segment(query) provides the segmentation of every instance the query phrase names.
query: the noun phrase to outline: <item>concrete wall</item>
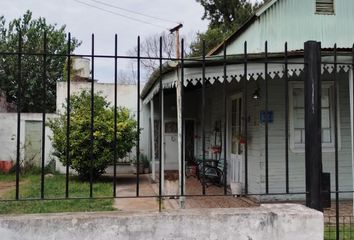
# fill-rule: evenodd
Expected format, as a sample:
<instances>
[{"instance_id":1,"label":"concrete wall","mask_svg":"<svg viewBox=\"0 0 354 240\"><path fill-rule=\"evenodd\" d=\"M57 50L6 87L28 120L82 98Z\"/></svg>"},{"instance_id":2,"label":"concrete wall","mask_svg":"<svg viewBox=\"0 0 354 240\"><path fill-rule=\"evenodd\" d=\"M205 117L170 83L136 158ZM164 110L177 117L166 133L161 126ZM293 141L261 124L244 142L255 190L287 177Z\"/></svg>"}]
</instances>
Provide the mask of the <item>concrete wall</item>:
<instances>
[{"instance_id":1,"label":"concrete wall","mask_svg":"<svg viewBox=\"0 0 354 240\"><path fill-rule=\"evenodd\" d=\"M16 160L17 122L17 113L0 113L0 160ZM118 85L117 92L118 90L118 105L127 107L136 117L137 111L137 93L135 85ZM141 135L141 142L140 147L142 153L149 154L149 141L143 140L148 138L145 136L149 133L149 118L142 116L146 114L149 116L149 108L145 106L141 106L141 126L142 130ZM42 122L42 113L21 113L21 150L20 154L22 159L24 159L25 129L26 121L36 121L40 123ZM113 104L114 98L114 84L106 84L96 83L95 87L96 92L100 92L107 97L107 100ZM57 110L58 112L62 110L62 106L66 98L66 92L67 86L66 82L59 82L57 85ZM52 156L53 150L50 139L52 133L49 127L46 127L46 140L45 159L46 165L51 159L55 158ZM90 90L90 82L71 82L71 93L73 94L78 93L84 89ZM64 173L65 169L59 161L56 165L58 170ZM47 117L46 121L57 116L56 114L47 114ZM136 154L134 149L132 155Z\"/></svg>"},{"instance_id":2,"label":"concrete wall","mask_svg":"<svg viewBox=\"0 0 354 240\"><path fill-rule=\"evenodd\" d=\"M17 138L17 113L0 113L0 160L16 160ZM36 121L42 123L42 113L21 113L20 136L20 149L21 147L20 155L20 159L23 160L25 151L24 149L25 139L25 131L26 121ZM48 163L53 157L52 155L53 149L50 143L50 139L49 138L53 135L49 127L46 127L46 135L45 162ZM55 114L46 114L46 121L56 116Z\"/></svg>"},{"instance_id":3,"label":"concrete wall","mask_svg":"<svg viewBox=\"0 0 354 240\"><path fill-rule=\"evenodd\" d=\"M222 240L226 239L249 240L323 240L323 214L300 205L264 205L258 208L236 209L224 209L182 210L159 213L86 213L37 215L0 217L0 234L4 239L23 240L35 239L40 240L55 239L59 240L66 239L76 240L81 239L115 239L134 240L139 239L150 240L200 240Z\"/></svg>"},{"instance_id":4,"label":"concrete wall","mask_svg":"<svg viewBox=\"0 0 354 240\"><path fill-rule=\"evenodd\" d=\"M117 102L118 106L124 106L130 109L136 116L137 104L137 92L136 85L117 85ZM101 83L95 82L94 88L96 93L101 93L101 95L106 97L107 101L113 105L114 103L114 83ZM60 111L67 97L67 82L58 82L57 85L57 98L56 96L57 111ZM77 94L84 90L90 91L91 87L91 82L79 81L81 82L72 81L70 85L70 91L72 95Z\"/></svg>"}]
</instances>

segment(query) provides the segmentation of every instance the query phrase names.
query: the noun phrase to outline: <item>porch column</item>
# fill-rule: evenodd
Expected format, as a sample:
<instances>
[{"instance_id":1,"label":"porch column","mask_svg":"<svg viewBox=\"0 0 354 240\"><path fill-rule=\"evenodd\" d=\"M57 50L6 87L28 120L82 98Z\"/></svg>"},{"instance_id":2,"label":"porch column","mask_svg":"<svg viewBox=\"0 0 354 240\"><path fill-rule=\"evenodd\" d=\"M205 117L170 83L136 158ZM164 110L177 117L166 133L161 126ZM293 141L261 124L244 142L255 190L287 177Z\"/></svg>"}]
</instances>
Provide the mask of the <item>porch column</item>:
<instances>
[{"instance_id":1,"label":"porch column","mask_svg":"<svg viewBox=\"0 0 354 240\"><path fill-rule=\"evenodd\" d=\"M182 162L182 157L183 159L182 152L182 131L183 127L182 126L183 122L182 115L182 86L181 79L179 76L179 70L177 70L177 75L176 92L177 120L178 146L178 158L179 180L179 187L180 203L180 207L184 209L184 196L183 198L184 193L183 189L185 189L183 185L184 185L184 168Z\"/></svg>"},{"instance_id":2,"label":"porch column","mask_svg":"<svg viewBox=\"0 0 354 240\"><path fill-rule=\"evenodd\" d=\"M304 91L305 99L305 152L306 174L306 203L308 207L321 211L323 211L321 200L321 189L322 167L322 151L321 128L321 43L313 41L309 41L305 43L304 49L305 71L305 78L304 82L305 87Z\"/></svg>"},{"instance_id":3,"label":"porch column","mask_svg":"<svg viewBox=\"0 0 354 240\"><path fill-rule=\"evenodd\" d=\"M155 134L154 125L154 103L153 98L150 102L150 108L151 130L151 151L152 169L152 176L151 176L153 181L156 181L156 176L155 161L155 137L154 132Z\"/></svg>"},{"instance_id":4,"label":"porch column","mask_svg":"<svg viewBox=\"0 0 354 240\"><path fill-rule=\"evenodd\" d=\"M354 75L353 67L349 72L349 86L350 104L350 111L351 129L351 143L352 161L352 176L353 192L354 190L354 101L354 92L353 94L354 88L353 84L354 78L353 73ZM354 191L353 193L353 217L354 215ZM354 67L354 64L353 65Z\"/></svg>"}]
</instances>

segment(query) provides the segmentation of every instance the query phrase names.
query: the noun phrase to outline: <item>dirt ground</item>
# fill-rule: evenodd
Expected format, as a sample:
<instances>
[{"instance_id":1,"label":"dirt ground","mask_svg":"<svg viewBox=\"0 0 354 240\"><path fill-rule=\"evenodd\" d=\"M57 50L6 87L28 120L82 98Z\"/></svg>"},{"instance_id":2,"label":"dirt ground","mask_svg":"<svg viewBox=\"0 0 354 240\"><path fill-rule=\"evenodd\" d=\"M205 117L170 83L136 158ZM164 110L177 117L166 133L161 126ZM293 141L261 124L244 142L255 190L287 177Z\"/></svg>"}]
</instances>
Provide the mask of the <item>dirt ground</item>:
<instances>
[{"instance_id":1,"label":"dirt ground","mask_svg":"<svg viewBox=\"0 0 354 240\"><path fill-rule=\"evenodd\" d=\"M16 183L14 182L0 182L0 199L4 198L5 194L12 190L15 189Z\"/></svg>"}]
</instances>

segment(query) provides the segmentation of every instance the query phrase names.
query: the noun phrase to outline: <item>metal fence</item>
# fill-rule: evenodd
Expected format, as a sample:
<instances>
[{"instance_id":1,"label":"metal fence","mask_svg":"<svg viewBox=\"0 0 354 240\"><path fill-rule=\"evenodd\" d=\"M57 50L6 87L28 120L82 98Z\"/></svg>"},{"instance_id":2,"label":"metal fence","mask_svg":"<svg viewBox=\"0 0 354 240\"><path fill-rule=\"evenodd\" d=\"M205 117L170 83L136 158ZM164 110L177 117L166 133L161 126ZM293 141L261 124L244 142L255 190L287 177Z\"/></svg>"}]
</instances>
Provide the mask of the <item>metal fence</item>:
<instances>
[{"instance_id":1,"label":"metal fence","mask_svg":"<svg viewBox=\"0 0 354 240\"><path fill-rule=\"evenodd\" d=\"M88 199L98 199L103 197L94 196L93 189L94 184L92 167L95 161L93 153L95 121L94 123L95 59L109 59L114 62L114 82L115 86L114 99L114 137L111 150L114 154L112 184L112 195L103 198L119 198L158 197L160 212L162 208L162 199L167 197L200 197L207 196L211 197L224 196L232 197L228 182L229 167L228 163L230 157L228 151L227 126L228 112L227 105L229 84L234 83L238 76L228 73L228 67L233 66L243 66L243 72L238 84L242 87L242 94L247 97L250 93L247 78L250 72L250 64L263 65L264 95L264 142L262 143L264 151L264 191L260 192L250 191L249 184L250 176L253 170L249 166L249 151L248 140L244 144L244 190L242 195L246 197L279 196L306 196L307 205L318 210L323 210L323 196L333 194L335 202L334 215L326 216L325 234L327 239L354 239L354 234L352 230L352 217L347 217L340 213L340 194L350 194L351 190L341 191L339 183L339 177L338 108L338 70L344 66L354 69L354 48L348 49L338 49L335 44L332 49L322 49L322 59L320 45L313 42L306 43L304 52L294 51L288 51L288 44L284 43L284 53L269 53L267 41L264 47L264 52L257 54L248 54L247 41L244 45L244 53L237 55L228 55L226 45L222 55L213 58L206 55L205 43L203 47L203 56L199 58L193 58L185 57L185 49L183 39L181 45L181 55L179 59L163 57L162 46L162 39L160 39L159 58L141 56L140 38L137 39L137 56L118 56L118 38L116 34L114 41L115 46L112 55L95 55L95 38L92 34L92 50L90 54L72 54L71 37L69 33L66 54L59 54L48 52L48 43L45 34L43 40L43 50L39 52L26 52L23 48L23 38L19 35L18 48L14 51L9 50L0 52L0 56L4 58L10 56L17 57L17 123L15 172L16 176L15 193L15 200L54 200L77 199L70 195L70 164L66 165L65 177L65 194L61 197L50 198L45 196L45 175L46 119L47 109L46 107L47 58L66 57L68 64L66 75L68 83L67 88L66 149L70 148L71 139L70 130L71 62L72 57L85 57L91 59L91 68L90 157L88 161L91 167L89 185ZM157 81L159 89L159 133L162 133L163 95L163 89L164 61L178 61L177 71L181 72L179 93L181 98L181 119L185 119L185 93L190 88L201 90L201 134L202 156L199 166L199 174L202 191L198 194L188 194L184 186L186 164L183 157L179 159L182 171L180 178L180 192L176 195L163 194L162 185L162 178L164 174L161 161L162 151L162 144L158 145L159 166L158 179L159 185L157 195L141 195L140 182L141 177L138 169L136 176L136 191L134 196L120 196L116 191L118 183L117 169L119 160L117 150L117 107L118 63L119 59L130 59L137 62L137 97L136 101L137 109L137 128L141 129L141 102L140 98L141 88L141 60L153 60L159 62L159 67L155 72L158 76ZM24 199L20 198L21 144L21 134L22 96L28 90L23 88L22 69L22 59L26 56L32 56L42 63L42 110L42 144L40 184L40 197L35 199ZM289 102L290 97L289 86L290 81L303 81L299 79L294 79L290 74L290 66L303 66L305 70L302 75L305 85L305 119L306 191L291 191L290 162L289 153L290 149ZM284 149L281 149L285 168L282 173L285 179L283 192L275 192L270 190L271 185L269 149L270 141L270 107L269 98L271 97L270 86L272 80L268 70L274 65L283 65L283 73L282 80L285 98L284 103L283 127ZM322 190L321 121L321 69L323 65L333 65L333 71L330 75L333 86L333 127L334 169L334 189L326 192ZM222 70L220 83L222 87L222 124L223 128L222 145L222 158L216 167L208 163L206 153L206 125L208 110L206 100L206 88L211 86L207 71L208 67L218 65ZM220 194L207 194L206 190L208 186L209 174L213 169L218 179L218 183L223 190ZM194 86L186 79L185 71L193 67L199 67L201 71L199 82ZM140 168L140 149L141 137L139 132L136 141L136 168ZM248 139L250 126L248 120L241 120L244 137ZM248 119L249 113L249 101L242 101L244 119ZM352 61L338 61L338 55L345 56ZM178 143L183 151L185 145L183 138ZM68 163L72 161L68 149L66 158ZM179 130L183 137L185 125L182 124ZM292 61L298 57L302 61Z\"/></svg>"}]
</instances>

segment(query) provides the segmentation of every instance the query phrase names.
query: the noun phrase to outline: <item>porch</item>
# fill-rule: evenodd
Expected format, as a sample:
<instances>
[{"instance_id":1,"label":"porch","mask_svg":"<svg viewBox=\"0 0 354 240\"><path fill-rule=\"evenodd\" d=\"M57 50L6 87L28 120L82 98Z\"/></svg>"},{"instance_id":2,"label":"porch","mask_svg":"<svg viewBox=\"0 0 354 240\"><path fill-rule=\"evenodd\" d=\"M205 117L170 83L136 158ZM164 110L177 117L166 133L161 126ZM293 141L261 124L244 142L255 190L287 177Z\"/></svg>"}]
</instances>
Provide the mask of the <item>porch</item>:
<instances>
[{"instance_id":1,"label":"porch","mask_svg":"<svg viewBox=\"0 0 354 240\"><path fill-rule=\"evenodd\" d=\"M182 179L179 190L188 189L188 184L183 182L188 166L205 161L217 161L219 170L223 173L220 181L224 186L224 191L230 192L230 185L234 182L241 183L243 194L251 196L261 201L304 200L306 195L305 166L304 70L302 53L296 53L285 65L279 62L284 61L277 53L265 60L259 55L247 59L246 63L235 56L231 56L226 60L206 60L203 67L200 62L171 68L163 71L161 82L156 81L149 91L142 92L145 105L150 111L150 142L153 171L152 178L156 181L160 166L163 172L167 170L180 170L179 179ZM351 105L350 100L352 95L351 88L352 70L347 57L339 56L338 65L334 66L331 52L323 55L321 68L322 88L322 151L323 171L330 174L329 186L333 199L336 186L335 174L339 175L338 188L344 192L339 194L339 199L352 199L352 166ZM336 137L338 141L338 173L335 169L336 147ZM202 194L205 194L205 189L202 185ZM162 190L164 187L164 181L162 176ZM162 159L161 165L158 160Z\"/></svg>"}]
</instances>

